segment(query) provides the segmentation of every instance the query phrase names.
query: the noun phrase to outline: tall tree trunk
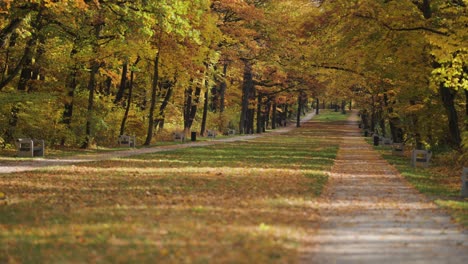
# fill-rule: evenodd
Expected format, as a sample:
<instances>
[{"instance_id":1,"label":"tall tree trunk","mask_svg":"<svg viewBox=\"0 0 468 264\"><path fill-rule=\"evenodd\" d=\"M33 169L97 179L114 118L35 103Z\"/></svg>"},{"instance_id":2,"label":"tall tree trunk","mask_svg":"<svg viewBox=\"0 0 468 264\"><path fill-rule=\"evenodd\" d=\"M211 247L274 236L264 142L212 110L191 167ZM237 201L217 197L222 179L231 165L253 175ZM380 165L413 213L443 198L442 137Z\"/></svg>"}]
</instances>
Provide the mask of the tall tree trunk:
<instances>
[{"instance_id":1,"label":"tall tree trunk","mask_svg":"<svg viewBox=\"0 0 468 264\"><path fill-rule=\"evenodd\" d=\"M185 93L184 114L184 130L187 134L189 132L193 124L196 114L198 105L200 101L201 89L202 88L198 85L197 85L194 92L192 87L186 89ZM193 80L191 85L195 85L194 84Z\"/></svg>"},{"instance_id":2,"label":"tall tree trunk","mask_svg":"<svg viewBox=\"0 0 468 264\"><path fill-rule=\"evenodd\" d=\"M344 100L342 100L341 108L342 114L346 114L346 101Z\"/></svg>"},{"instance_id":3,"label":"tall tree trunk","mask_svg":"<svg viewBox=\"0 0 468 264\"><path fill-rule=\"evenodd\" d=\"M100 67L99 61L93 60L88 84L88 92L89 90L88 102L87 115L85 129L85 140L82 145L82 148L88 148L91 146L92 140L92 126L94 113L94 97L96 85L96 75Z\"/></svg>"},{"instance_id":4,"label":"tall tree trunk","mask_svg":"<svg viewBox=\"0 0 468 264\"><path fill-rule=\"evenodd\" d=\"M315 108L316 112L316 113L314 114L319 115L320 102L318 96L316 99L316 110Z\"/></svg>"},{"instance_id":5,"label":"tall tree trunk","mask_svg":"<svg viewBox=\"0 0 468 264\"><path fill-rule=\"evenodd\" d=\"M41 34L40 33L39 40L39 45L38 45L36 50L35 61L32 72L32 80L38 80L43 81L45 80L45 76L43 72L42 73L40 64L41 65L43 58L44 55L46 51L44 47L46 43L45 35ZM29 90L31 91L31 87Z\"/></svg>"},{"instance_id":6,"label":"tall tree trunk","mask_svg":"<svg viewBox=\"0 0 468 264\"><path fill-rule=\"evenodd\" d=\"M444 87L443 84L439 84L439 89L442 99L442 101L447 113L449 124L449 131L448 140L450 145L455 149L459 149L461 145L461 135L459 126L458 121L458 115L455 106L455 91L451 89Z\"/></svg>"},{"instance_id":7,"label":"tall tree trunk","mask_svg":"<svg viewBox=\"0 0 468 264\"><path fill-rule=\"evenodd\" d=\"M277 120L278 122L277 113L277 106L276 99L274 98L272 109L272 125L271 123L272 129L276 129L277 127Z\"/></svg>"},{"instance_id":8,"label":"tall tree trunk","mask_svg":"<svg viewBox=\"0 0 468 264\"><path fill-rule=\"evenodd\" d=\"M78 85L77 78L79 66L74 57L78 53L77 49L73 48L70 54L70 58L74 61L74 65L71 67L66 83L67 97L65 101L63 114L62 115L62 123L65 124L66 128L70 130L71 128L71 123L73 115L74 101L74 96L76 88ZM67 138L62 138L61 145L64 146Z\"/></svg>"},{"instance_id":9,"label":"tall tree trunk","mask_svg":"<svg viewBox=\"0 0 468 264\"><path fill-rule=\"evenodd\" d=\"M159 48L154 58L153 73L153 77L151 89L151 99L149 113L148 122L148 126L147 135L144 144L145 146L149 146L151 143L155 126L154 113L156 107L157 97L157 91L159 79L159 70L160 50Z\"/></svg>"},{"instance_id":10,"label":"tall tree trunk","mask_svg":"<svg viewBox=\"0 0 468 264\"><path fill-rule=\"evenodd\" d=\"M126 109L124 115L122 119L120 130L120 135L124 135L125 131L125 127L126 123L131 106L132 96L133 98L134 71L131 71L130 76L130 80L128 86L129 91L128 92L128 96L126 105ZM139 55L133 65L136 66L140 59Z\"/></svg>"},{"instance_id":11,"label":"tall tree trunk","mask_svg":"<svg viewBox=\"0 0 468 264\"><path fill-rule=\"evenodd\" d=\"M165 87L166 92L164 96L163 102L161 104L159 109L158 122L156 125L156 128L157 126L159 130L162 130L164 128L165 118L165 110L167 106L168 105L173 93L173 89L177 81L175 78L173 82L169 81L166 82Z\"/></svg>"},{"instance_id":12,"label":"tall tree trunk","mask_svg":"<svg viewBox=\"0 0 468 264\"><path fill-rule=\"evenodd\" d=\"M263 104L262 99L263 101L263 97L261 93L260 92L257 96L257 116L256 114L257 124L256 133L260 133L259 134L263 132L263 125L264 123L263 118L262 114L263 116L262 110Z\"/></svg>"},{"instance_id":13,"label":"tall tree trunk","mask_svg":"<svg viewBox=\"0 0 468 264\"><path fill-rule=\"evenodd\" d=\"M89 90L88 102L87 115L85 129L85 140L82 145L82 148L90 148L92 141L92 125L94 113L94 96L96 88L96 76L101 66L99 61L95 57L91 62L91 68L90 75L88 83L88 92ZM100 36L104 25L102 22L98 24L94 25L94 36L95 38L92 49L93 49L93 53L96 57L99 53L99 45L98 40Z\"/></svg>"},{"instance_id":14,"label":"tall tree trunk","mask_svg":"<svg viewBox=\"0 0 468 264\"><path fill-rule=\"evenodd\" d=\"M297 128L301 127L301 114L303 106L303 103L302 92L299 92L297 104L298 104L297 114L296 121L296 126Z\"/></svg>"},{"instance_id":15,"label":"tall tree trunk","mask_svg":"<svg viewBox=\"0 0 468 264\"><path fill-rule=\"evenodd\" d=\"M266 132L266 129L270 126L271 116L270 116L272 105L271 99L269 96L266 106L264 121L264 127L263 125L264 131L262 132Z\"/></svg>"},{"instance_id":16,"label":"tall tree trunk","mask_svg":"<svg viewBox=\"0 0 468 264\"><path fill-rule=\"evenodd\" d=\"M208 108L209 94L209 90L207 86L204 95L204 103L202 119L200 133L201 136L203 136L205 135L207 119Z\"/></svg>"},{"instance_id":17,"label":"tall tree trunk","mask_svg":"<svg viewBox=\"0 0 468 264\"><path fill-rule=\"evenodd\" d=\"M223 66L223 79L220 86L220 93L219 97L220 105L220 110L219 110L222 114L225 110L225 95L227 87L227 82L226 77L227 79L227 73L228 65L226 62Z\"/></svg>"},{"instance_id":18,"label":"tall tree trunk","mask_svg":"<svg viewBox=\"0 0 468 264\"><path fill-rule=\"evenodd\" d=\"M28 91L27 87L29 82L32 78L33 75L34 59L38 43L37 43L40 35L40 31L42 28L42 9L40 9L35 20L32 24L34 30L31 37L27 43L24 54L24 61L20 75L20 79L19 80L17 89L20 91Z\"/></svg>"},{"instance_id":19,"label":"tall tree trunk","mask_svg":"<svg viewBox=\"0 0 468 264\"><path fill-rule=\"evenodd\" d=\"M128 64L128 58L126 58L123 63L122 68L121 80L120 83L118 91L117 91L114 103L119 103L123 98L125 91L125 90L127 87Z\"/></svg>"},{"instance_id":20,"label":"tall tree trunk","mask_svg":"<svg viewBox=\"0 0 468 264\"><path fill-rule=\"evenodd\" d=\"M254 89L254 85L252 73L252 66L249 60L244 60L244 68L242 96L241 111L240 119L239 128L240 133L245 134L249 133L249 116L250 118L249 109L249 102L251 94Z\"/></svg>"}]
</instances>

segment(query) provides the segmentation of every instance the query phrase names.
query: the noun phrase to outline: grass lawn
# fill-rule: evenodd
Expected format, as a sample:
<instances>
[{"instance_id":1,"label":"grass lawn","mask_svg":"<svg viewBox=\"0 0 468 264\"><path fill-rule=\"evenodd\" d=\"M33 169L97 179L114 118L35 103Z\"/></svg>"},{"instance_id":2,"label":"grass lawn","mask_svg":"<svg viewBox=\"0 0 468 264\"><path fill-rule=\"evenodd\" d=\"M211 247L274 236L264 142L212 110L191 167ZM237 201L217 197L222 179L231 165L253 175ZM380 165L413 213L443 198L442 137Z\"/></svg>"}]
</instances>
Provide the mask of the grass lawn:
<instances>
[{"instance_id":1,"label":"grass lawn","mask_svg":"<svg viewBox=\"0 0 468 264\"><path fill-rule=\"evenodd\" d=\"M379 150L384 158L396 167L405 178L422 193L428 196L437 204L446 210L459 223L466 228L468 228L468 199L464 199L460 197L461 179L461 170L460 166L456 161L456 153L438 153L434 154L433 162L429 168L414 168L410 166L410 160L409 153L404 157L395 156L391 155L391 147L379 146L375 149ZM372 144L371 137L367 141Z\"/></svg>"},{"instance_id":2,"label":"grass lawn","mask_svg":"<svg viewBox=\"0 0 468 264\"><path fill-rule=\"evenodd\" d=\"M315 233L318 217L314 202L327 180L327 173L330 169L336 156L338 140L331 137L322 137L324 133L333 134L334 125L326 120L344 119L345 115L332 113L325 121L304 124L302 128L284 135L266 136L256 140L214 145L210 147L191 148L136 157L46 169L40 171L0 175L0 190L8 195L9 203L0 207L0 263L227 263L288 263L297 262L300 247L307 244L306 237Z\"/></svg>"}]
</instances>

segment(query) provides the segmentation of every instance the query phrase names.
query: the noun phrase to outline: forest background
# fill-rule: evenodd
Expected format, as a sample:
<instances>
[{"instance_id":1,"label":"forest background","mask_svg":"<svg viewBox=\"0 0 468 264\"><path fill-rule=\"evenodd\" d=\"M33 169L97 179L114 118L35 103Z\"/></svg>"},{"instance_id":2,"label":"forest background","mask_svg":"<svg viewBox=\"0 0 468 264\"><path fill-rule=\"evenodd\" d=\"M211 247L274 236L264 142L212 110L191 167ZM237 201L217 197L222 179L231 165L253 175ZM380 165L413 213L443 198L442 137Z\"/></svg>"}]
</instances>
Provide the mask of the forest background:
<instances>
[{"instance_id":1,"label":"forest background","mask_svg":"<svg viewBox=\"0 0 468 264\"><path fill-rule=\"evenodd\" d=\"M280 0L158 0L73 0L63 1L41 0L3 0L0 4L0 142L2 148L13 148L16 138L25 137L45 139L49 147L75 147L90 148L96 145L111 146L116 144L118 136L124 134L135 135L145 146L170 138L173 131L197 131L203 136L208 128L223 132L233 128L241 133L260 133L280 125L293 116L300 116L308 107L335 108L359 107L364 128L415 147L453 151L459 163L466 164L468 141L468 21L467 0L338 0L332 1Z\"/></svg>"}]
</instances>

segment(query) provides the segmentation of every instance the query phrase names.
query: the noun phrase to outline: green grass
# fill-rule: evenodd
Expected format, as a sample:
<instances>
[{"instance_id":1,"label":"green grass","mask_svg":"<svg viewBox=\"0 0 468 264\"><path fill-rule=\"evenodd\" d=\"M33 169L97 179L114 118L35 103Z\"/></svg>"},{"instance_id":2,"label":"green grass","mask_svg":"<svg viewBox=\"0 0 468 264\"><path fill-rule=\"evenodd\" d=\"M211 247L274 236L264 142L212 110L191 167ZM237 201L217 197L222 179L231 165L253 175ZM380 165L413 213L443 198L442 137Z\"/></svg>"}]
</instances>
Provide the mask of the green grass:
<instances>
[{"instance_id":1,"label":"green grass","mask_svg":"<svg viewBox=\"0 0 468 264\"><path fill-rule=\"evenodd\" d=\"M438 162L437 158L429 168L413 168L410 164L410 160L409 156L402 157L391 155L391 148L384 146L374 146L390 164L394 165L403 176L418 190L430 198L441 207L447 210L456 221L466 228L468 228L468 199L464 199L460 197L461 178L461 171L452 167L445 162ZM372 145L372 139L368 137L367 141ZM445 155L441 153L440 155Z\"/></svg>"},{"instance_id":2,"label":"green grass","mask_svg":"<svg viewBox=\"0 0 468 264\"><path fill-rule=\"evenodd\" d=\"M327 181L327 173L333 164L338 148L337 141L332 138L318 137L324 131L332 131L327 122L317 122L284 135L266 136L253 141L218 144L208 147L197 147L115 160L95 162L38 171L0 175L0 191L5 192L9 199L9 204L0 206L0 263L196 263L219 262L252 263L286 263L297 262L300 248L303 244L304 238L315 233L318 217L318 210L313 203Z\"/></svg>"},{"instance_id":3,"label":"green grass","mask_svg":"<svg viewBox=\"0 0 468 264\"><path fill-rule=\"evenodd\" d=\"M340 112L336 112L333 110L320 110L318 115L314 117L314 121L343 121L347 119L349 115L350 114L343 114Z\"/></svg>"}]
</instances>

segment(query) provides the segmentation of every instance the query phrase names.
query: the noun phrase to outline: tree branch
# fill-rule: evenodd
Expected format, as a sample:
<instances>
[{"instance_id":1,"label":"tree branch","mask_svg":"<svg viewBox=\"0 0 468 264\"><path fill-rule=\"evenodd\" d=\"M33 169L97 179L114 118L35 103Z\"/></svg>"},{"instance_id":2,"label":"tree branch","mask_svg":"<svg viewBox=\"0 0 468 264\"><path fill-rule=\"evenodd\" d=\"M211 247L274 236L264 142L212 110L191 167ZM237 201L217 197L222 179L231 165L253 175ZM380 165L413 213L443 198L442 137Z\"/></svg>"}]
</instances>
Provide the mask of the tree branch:
<instances>
[{"instance_id":1,"label":"tree branch","mask_svg":"<svg viewBox=\"0 0 468 264\"><path fill-rule=\"evenodd\" d=\"M430 28L423 26L412 27L406 28L396 28L384 22L380 21L376 18L375 17L367 16L359 14L355 14L356 17L369 20L372 20L391 31L425 31L444 36L449 36L449 34L432 28Z\"/></svg>"}]
</instances>

